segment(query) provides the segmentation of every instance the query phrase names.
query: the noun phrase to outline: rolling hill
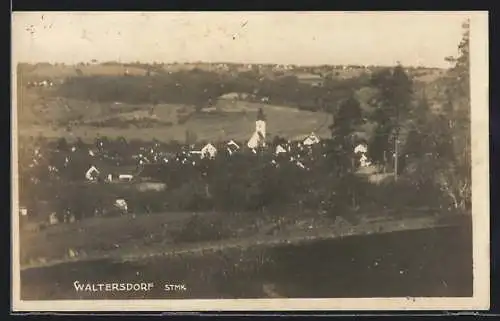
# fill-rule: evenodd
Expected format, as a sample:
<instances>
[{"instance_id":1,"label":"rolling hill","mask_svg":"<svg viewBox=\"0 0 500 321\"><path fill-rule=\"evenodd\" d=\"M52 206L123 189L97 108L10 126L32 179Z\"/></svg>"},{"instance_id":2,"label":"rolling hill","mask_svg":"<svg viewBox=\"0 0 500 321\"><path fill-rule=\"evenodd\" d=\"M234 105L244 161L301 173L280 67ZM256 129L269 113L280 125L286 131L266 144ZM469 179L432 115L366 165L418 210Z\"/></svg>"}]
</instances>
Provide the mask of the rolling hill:
<instances>
[{"instance_id":1,"label":"rolling hill","mask_svg":"<svg viewBox=\"0 0 500 321\"><path fill-rule=\"evenodd\" d=\"M97 136L118 137L122 136L128 139L157 139L161 141L184 140L187 131L194 132L199 140L211 140L228 139L247 140L254 131L254 122L258 108L263 108L268 120L268 137L277 135L289 138L308 134L314 131L319 137L330 137L328 126L332 121L332 116L326 113L302 110L288 106L280 106L261 103L252 103L240 100L231 102L219 101L212 109L195 112L193 106L174 104L129 104L121 102L108 102L86 101L58 96L56 88L27 88L22 84L31 79L43 79L62 80L66 77L74 77L79 75L123 75L127 70L130 75L145 75L147 68L139 66L127 66L116 64L89 64L74 66L39 64L36 65L19 65L20 85L18 95L18 130L21 135L34 136L42 135L51 138L68 137L79 137L85 140L92 140ZM432 105L438 105L443 70L419 70L413 71L417 92L424 86ZM375 93L371 87L363 87L356 91L356 96L365 112L369 112L371 108L368 103ZM372 130L368 123L366 131Z\"/></svg>"},{"instance_id":2,"label":"rolling hill","mask_svg":"<svg viewBox=\"0 0 500 321\"><path fill-rule=\"evenodd\" d=\"M51 106L35 112L20 113L18 129L21 135L36 136L40 134L49 138L69 137L80 137L84 140L91 141L97 136L118 137L122 136L128 139L157 139L161 141L167 141L174 140L183 141L188 130L195 133L199 140L221 140L225 139L246 140L253 134L258 108L262 108L267 116L268 132L270 137L277 135L291 138L315 131L318 136L329 136L328 126L331 121L331 116L325 113L305 111L287 107L242 102L238 104L238 110L211 112L204 112L194 113L193 108L188 106L172 105L156 105L153 110L151 105L146 106L119 104L108 104L88 103L79 101L63 102L59 100L50 101ZM67 126L61 125L66 122L72 124L69 132ZM74 110L66 108L69 105L73 106ZM143 126L144 121L149 125Z\"/></svg>"}]
</instances>

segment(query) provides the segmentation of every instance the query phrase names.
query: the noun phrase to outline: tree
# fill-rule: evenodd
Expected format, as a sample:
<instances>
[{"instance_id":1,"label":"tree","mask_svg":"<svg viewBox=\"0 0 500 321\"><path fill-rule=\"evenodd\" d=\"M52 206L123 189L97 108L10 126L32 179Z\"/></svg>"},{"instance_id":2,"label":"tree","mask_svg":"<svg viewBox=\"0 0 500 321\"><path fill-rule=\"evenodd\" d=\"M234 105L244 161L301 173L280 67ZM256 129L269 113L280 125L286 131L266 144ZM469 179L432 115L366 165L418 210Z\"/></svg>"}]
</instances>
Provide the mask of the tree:
<instances>
[{"instance_id":1,"label":"tree","mask_svg":"<svg viewBox=\"0 0 500 321\"><path fill-rule=\"evenodd\" d=\"M427 190L431 187L438 188L449 203L449 208L462 211L469 209L471 202L470 130L469 63L469 51L468 47L469 27L468 23L464 23L463 38L458 46L459 54L457 58L451 57L444 58L452 64L445 79L446 85L442 107L441 114L437 115L424 111L421 103L414 116L417 129L410 133L406 148L415 152L415 147L420 146L418 153L413 154L411 170L407 171L415 184L427 183Z\"/></svg>"},{"instance_id":2,"label":"tree","mask_svg":"<svg viewBox=\"0 0 500 321\"><path fill-rule=\"evenodd\" d=\"M442 169L439 182L444 192L449 195L455 208L463 210L469 208L471 200L471 169L470 116L470 57L469 53L470 21L466 20L462 25L463 31L462 38L458 46L458 57L445 59L453 64L448 73L449 85L447 89L447 96L448 100L445 105L446 118L450 120L448 128L449 134L451 138L454 155L446 167Z\"/></svg>"},{"instance_id":3,"label":"tree","mask_svg":"<svg viewBox=\"0 0 500 321\"><path fill-rule=\"evenodd\" d=\"M65 152L69 150L69 146L65 138L63 137L62 137L58 140L57 145L57 150Z\"/></svg>"},{"instance_id":4,"label":"tree","mask_svg":"<svg viewBox=\"0 0 500 321\"><path fill-rule=\"evenodd\" d=\"M356 166L355 165L354 144L355 134L359 125L363 123L362 111L360 104L352 92L351 95L340 104L334 116L334 122L330 127L333 140L333 145L335 149L334 154L334 162L337 169L337 178L341 183L342 188L338 192L336 196L338 206L340 201L343 205L346 200L352 200L351 206L356 208L356 192L357 180L354 174Z\"/></svg>"},{"instance_id":5,"label":"tree","mask_svg":"<svg viewBox=\"0 0 500 321\"><path fill-rule=\"evenodd\" d=\"M75 147L80 150L80 149L84 149L86 146L86 145L81 138L82 137L78 137L76 142Z\"/></svg>"},{"instance_id":6,"label":"tree","mask_svg":"<svg viewBox=\"0 0 500 321\"><path fill-rule=\"evenodd\" d=\"M423 94L409 113L409 118L406 125L408 133L401 151L411 159L417 159L429 152L431 152L428 139L433 134L430 123L433 119L427 97L424 90Z\"/></svg>"},{"instance_id":7,"label":"tree","mask_svg":"<svg viewBox=\"0 0 500 321\"><path fill-rule=\"evenodd\" d=\"M196 143L197 141L197 136L195 132L191 130L187 129L185 132L185 141L186 145L190 145Z\"/></svg>"},{"instance_id":8,"label":"tree","mask_svg":"<svg viewBox=\"0 0 500 321\"><path fill-rule=\"evenodd\" d=\"M459 51L459 54L451 71L451 75L453 78L454 76L450 93L457 102L453 109L453 117L455 124L455 129L461 133L455 137L462 137L462 140L455 141L457 151L463 150L463 154L461 156L464 162L470 166L470 107L470 66L469 43L470 29L469 20L463 23L463 37L458 47Z\"/></svg>"},{"instance_id":9,"label":"tree","mask_svg":"<svg viewBox=\"0 0 500 321\"><path fill-rule=\"evenodd\" d=\"M394 154L394 164L395 176L397 179L397 162L399 155L399 138L402 122L408 117L413 93L413 82L402 66L399 65L392 69L385 68L375 73L372 77L371 82L372 86L377 89L378 93L371 103L375 110L372 114L372 121L377 124L374 135L370 144L371 156L374 161L386 165L387 159L387 151L389 155Z\"/></svg>"},{"instance_id":10,"label":"tree","mask_svg":"<svg viewBox=\"0 0 500 321\"><path fill-rule=\"evenodd\" d=\"M352 93L348 98L341 102L337 110L334 114L334 123L330 127L332 137L340 146L344 150L349 150L353 148L353 136L358 126L362 124L363 120L361 107L359 102Z\"/></svg>"},{"instance_id":11,"label":"tree","mask_svg":"<svg viewBox=\"0 0 500 321\"><path fill-rule=\"evenodd\" d=\"M415 162L419 162L426 158L431 159L436 162L441 162L452 161L453 155L452 137L450 136L450 132L447 126L447 119L441 115L436 115L432 113L427 99L424 95L417 103L411 113L411 121L407 122L408 133L402 150L410 163ZM430 173L426 179L433 177Z\"/></svg>"}]
</instances>

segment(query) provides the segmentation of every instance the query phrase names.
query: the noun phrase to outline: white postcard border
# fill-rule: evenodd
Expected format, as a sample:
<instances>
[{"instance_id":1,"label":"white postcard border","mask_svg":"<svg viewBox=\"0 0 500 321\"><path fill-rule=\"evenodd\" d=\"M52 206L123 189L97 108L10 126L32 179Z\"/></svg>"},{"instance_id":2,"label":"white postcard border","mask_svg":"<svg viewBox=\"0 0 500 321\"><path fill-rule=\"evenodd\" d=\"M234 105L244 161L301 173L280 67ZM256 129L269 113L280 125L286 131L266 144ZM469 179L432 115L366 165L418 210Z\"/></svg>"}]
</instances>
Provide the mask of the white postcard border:
<instances>
[{"instance_id":1,"label":"white postcard border","mask_svg":"<svg viewBox=\"0 0 500 321\"><path fill-rule=\"evenodd\" d=\"M11 116L12 130L12 151L11 155L12 173L12 269L12 308L13 312L36 311L152 311L288 311L321 310L471 310L485 310L489 308L490 298L489 282L490 284L489 205L489 127L488 90L489 86L488 39L488 11L475 11L470 13L471 105L472 168L473 263L474 288L473 297L467 298L343 298L321 299L248 299L222 300L89 300L20 301L19 235L14 231L19 231L17 171L17 134L17 92L16 88L17 78L15 37L12 37L12 112Z\"/></svg>"}]
</instances>

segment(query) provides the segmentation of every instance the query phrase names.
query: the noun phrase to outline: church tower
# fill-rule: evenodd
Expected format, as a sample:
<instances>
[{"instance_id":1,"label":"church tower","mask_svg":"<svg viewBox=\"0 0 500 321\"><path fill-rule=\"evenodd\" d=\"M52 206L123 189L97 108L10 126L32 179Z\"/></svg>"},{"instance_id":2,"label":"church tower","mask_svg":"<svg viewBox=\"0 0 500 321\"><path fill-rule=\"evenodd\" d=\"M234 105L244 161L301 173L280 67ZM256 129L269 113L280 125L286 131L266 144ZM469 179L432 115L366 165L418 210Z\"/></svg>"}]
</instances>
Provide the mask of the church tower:
<instances>
[{"instance_id":1,"label":"church tower","mask_svg":"<svg viewBox=\"0 0 500 321\"><path fill-rule=\"evenodd\" d=\"M256 123L256 131L264 143L265 143L266 131L266 119L262 109L261 107L258 112Z\"/></svg>"},{"instance_id":2,"label":"church tower","mask_svg":"<svg viewBox=\"0 0 500 321\"><path fill-rule=\"evenodd\" d=\"M266 119L264 114L262 108L260 108L257 115L257 119L255 123L255 131L247 144L249 148L254 149L260 146L264 147L265 145L266 131Z\"/></svg>"}]
</instances>

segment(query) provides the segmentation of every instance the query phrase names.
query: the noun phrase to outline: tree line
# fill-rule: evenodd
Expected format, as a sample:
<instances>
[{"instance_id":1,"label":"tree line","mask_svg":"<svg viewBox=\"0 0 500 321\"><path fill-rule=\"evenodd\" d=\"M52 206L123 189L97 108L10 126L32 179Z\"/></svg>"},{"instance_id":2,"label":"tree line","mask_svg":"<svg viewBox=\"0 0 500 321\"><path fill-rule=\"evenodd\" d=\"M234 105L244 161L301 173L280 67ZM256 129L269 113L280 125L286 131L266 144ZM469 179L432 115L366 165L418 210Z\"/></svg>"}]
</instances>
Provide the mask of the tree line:
<instances>
[{"instance_id":1,"label":"tree line","mask_svg":"<svg viewBox=\"0 0 500 321\"><path fill-rule=\"evenodd\" d=\"M208 106L222 95L233 92L246 93L252 99L259 101L265 96L271 104L286 105L313 111L327 110L341 99L345 97L349 90L360 88L369 82L366 76L350 79L342 79L326 78L322 87L316 87L300 82L296 76L284 76L273 79L262 77L258 72L252 71L241 72L236 75L224 74L196 69L167 73L160 73L147 76L134 75L122 76L109 76L103 75L68 77L55 94L61 96L69 98L105 102L113 102L117 101L134 104L182 104L193 105L200 109Z\"/></svg>"}]
</instances>

